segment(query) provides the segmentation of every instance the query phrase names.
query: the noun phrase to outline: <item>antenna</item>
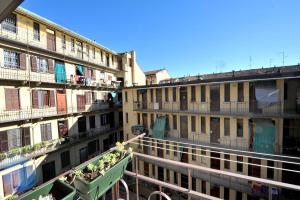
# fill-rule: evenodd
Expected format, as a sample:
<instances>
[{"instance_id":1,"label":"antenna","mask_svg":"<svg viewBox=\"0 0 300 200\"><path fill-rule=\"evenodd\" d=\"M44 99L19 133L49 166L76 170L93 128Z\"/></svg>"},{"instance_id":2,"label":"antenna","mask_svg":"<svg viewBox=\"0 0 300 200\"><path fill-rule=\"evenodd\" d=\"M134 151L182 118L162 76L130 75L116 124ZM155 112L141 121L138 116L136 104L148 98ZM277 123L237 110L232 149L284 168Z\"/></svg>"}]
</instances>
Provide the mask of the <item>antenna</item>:
<instances>
[{"instance_id":1,"label":"antenna","mask_svg":"<svg viewBox=\"0 0 300 200\"><path fill-rule=\"evenodd\" d=\"M252 66L252 56L250 56L249 59L249 67L251 70Z\"/></svg>"},{"instance_id":2,"label":"antenna","mask_svg":"<svg viewBox=\"0 0 300 200\"><path fill-rule=\"evenodd\" d=\"M272 67L272 59L270 57L269 62L269 66Z\"/></svg>"},{"instance_id":3,"label":"antenna","mask_svg":"<svg viewBox=\"0 0 300 200\"><path fill-rule=\"evenodd\" d=\"M285 51L284 50L281 52L279 53L282 54L282 64L284 67L285 63L285 58L288 56L285 56Z\"/></svg>"}]
</instances>

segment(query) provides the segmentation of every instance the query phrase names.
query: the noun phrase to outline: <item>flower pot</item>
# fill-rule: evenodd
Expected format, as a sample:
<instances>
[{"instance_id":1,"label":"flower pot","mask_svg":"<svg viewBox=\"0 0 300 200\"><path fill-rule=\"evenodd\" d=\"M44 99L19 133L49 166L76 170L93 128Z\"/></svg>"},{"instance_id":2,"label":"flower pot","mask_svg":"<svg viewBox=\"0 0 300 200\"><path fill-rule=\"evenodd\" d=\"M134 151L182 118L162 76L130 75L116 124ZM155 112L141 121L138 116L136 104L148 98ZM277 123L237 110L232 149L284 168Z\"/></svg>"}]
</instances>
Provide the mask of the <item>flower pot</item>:
<instances>
[{"instance_id":1,"label":"flower pot","mask_svg":"<svg viewBox=\"0 0 300 200\"><path fill-rule=\"evenodd\" d=\"M77 177L75 178L74 185L77 190L77 191L82 198L86 200L96 200L100 197L107 191L116 183L121 179L127 166L127 165L131 158L130 155L126 155L123 159L119 161L107 171L105 173L103 176L100 176L93 180L89 182L83 179L84 178ZM99 159L91 163L95 164L102 158L99 158ZM87 166L85 166L80 169L82 170Z\"/></svg>"},{"instance_id":2,"label":"flower pot","mask_svg":"<svg viewBox=\"0 0 300 200\"><path fill-rule=\"evenodd\" d=\"M47 196L45 195L51 194L55 199L66 200L73 200L74 194L75 196L76 191L74 188L67 184L59 180L57 180L45 184L41 186L36 188L33 190L26 193L19 198L21 200L31 200L35 199L38 200L40 196Z\"/></svg>"}]
</instances>

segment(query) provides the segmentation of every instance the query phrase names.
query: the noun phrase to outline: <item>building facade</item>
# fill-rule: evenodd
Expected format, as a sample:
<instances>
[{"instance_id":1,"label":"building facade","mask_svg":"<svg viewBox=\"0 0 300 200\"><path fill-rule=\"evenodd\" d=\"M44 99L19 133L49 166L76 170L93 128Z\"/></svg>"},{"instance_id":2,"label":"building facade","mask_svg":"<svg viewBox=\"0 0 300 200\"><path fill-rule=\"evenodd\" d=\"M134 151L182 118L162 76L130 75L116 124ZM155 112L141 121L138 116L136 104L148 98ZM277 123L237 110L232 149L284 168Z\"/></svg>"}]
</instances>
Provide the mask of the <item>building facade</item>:
<instances>
[{"instance_id":1,"label":"building facade","mask_svg":"<svg viewBox=\"0 0 300 200\"><path fill-rule=\"evenodd\" d=\"M166 69L161 69L157 70L154 70L145 72L146 80L146 85L159 84L161 81L170 79L171 77Z\"/></svg>"},{"instance_id":2,"label":"building facade","mask_svg":"<svg viewBox=\"0 0 300 200\"><path fill-rule=\"evenodd\" d=\"M38 184L42 183L108 149L119 140L123 140L122 97L121 88L134 84L145 84L145 77L137 63L134 51L121 53L116 52L24 9L19 8L0 23L0 161L0 200L12 194L23 192Z\"/></svg>"},{"instance_id":3,"label":"building facade","mask_svg":"<svg viewBox=\"0 0 300 200\"><path fill-rule=\"evenodd\" d=\"M137 147L139 151L155 156L198 165L210 168L242 174L272 180L298 184L299 174L281 170L281 168L299 170L299 166L275 161L281 155L300 157L298 151L300 138L299 134L300 114L300 66L289 66L205 75L194 77L189 80L167 82L162 84L131 87L123 89L123 111L124 135L127 140L135 135L135 125L143 125L149 132L152 138L141 142ZM265 186L252 182L206 173L193 172L192 186L193 190L225 199L255 199L266 198ZM140 160L138 168L139 173L164 181L179 185L188 188L187 171L171 166L165 166L146 160ZM296 195L292 192L277 188L274 193L278 193L292 200ZM158 120L166 121L164 127L158 127ZM163 131L157 132L160 128Z\"/></svg>"}]
</instances>

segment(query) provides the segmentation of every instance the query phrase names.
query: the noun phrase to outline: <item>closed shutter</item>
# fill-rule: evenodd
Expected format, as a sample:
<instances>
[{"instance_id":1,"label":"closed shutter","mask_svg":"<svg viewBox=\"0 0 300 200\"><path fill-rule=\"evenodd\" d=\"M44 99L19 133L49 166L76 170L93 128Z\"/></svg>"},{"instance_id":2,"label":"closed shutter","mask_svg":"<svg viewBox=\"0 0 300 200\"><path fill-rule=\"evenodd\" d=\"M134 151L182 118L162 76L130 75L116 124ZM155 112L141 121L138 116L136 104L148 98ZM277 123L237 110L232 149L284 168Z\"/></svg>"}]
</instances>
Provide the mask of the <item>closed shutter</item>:
<instances>
[{"instance_id":1,"label":"closed shutter","mask_svg":"<svg viewBox=\"0 0 300 200\"><path fill-rule=\"evenodd\" d=\"M19 90L17 89L10 89L6 88L5 91L5 98L6 106L6 110L18 110L20 108L19 97Z\"/></svg>"},{"instance_id":2,"label":"closed shutter","mask_svg":"<svg viewBox=\"0 0 300 200\"><path fill-rule=\"evenodd\" d=\"M54 72L54 63L53 65L54 61L53 59L48 59L48 61L49 73L53 74Z\"/></svg>"},{"instance_id":3,"label":"closed shutter","mask_svg":"<svg viewBox=\"0 0 300 200\"><path fill-rule=\"evenodd\" d=\"M25 70L26 68L26 54L25 53L21 53L20 56L20 69L21 69Z\"/></svg>"},{"instance_id":4,"label":"closed shutter","mask_svg":"<svg viewBox=\"0 0 300 200\"><path fill-rule=\"evenodd\" d=\"M85 92L85 99L86 103L85 101L86 104L91 104L91 92Z\"/></svg>"},{"instance_id":5,"label":"closed shutter","mask_svg":"<svg viewBox=\"0 0 300 200\"><path fill-rule=\"evenodd\" d=\"M30 137L30 129L29 127L26 127L22 128L22 146L29 145L31 144Z\"/></svg>"},{"instance_id":6,"label":"closed shutter","mask_svg":"<svg viewBox=\"0 0 300 200\"><path fill-rule=\"evenodd\" d=\"M51 123L48 123L47 126L47 138L48 140L52 140L52 134L51 127Z\"/></svg>"},{"instance_id":7,"label":"closed shutter","mask_svg":"<svg viewBox=\"0 0 300 200\"><path fill-rule=\"evenodd\" d=\"M55 107L55 94L54 90L50 90L50 107Z\"/></svg>"},{"instance_id":8,"label":"closed shutter","mask_svg":"<svg viewBox=\"0 0 300 200\"><path fill-rule=\"evenodd\" d=\"M32 90L32 104L33 108L38 108L38 91L36 90Z\"/></svg>"},{"instance_id":9,"label":"closed shutter","mask_svg":"<svg viewBox=\"0 0 300 200\"><path fill-rule=\"evenodd\" d=\"M37 72L37 60L36 56L31 56L31 71L33 72Z\"/></svg>"},{"instance_id":10,"label":"closed shutter","mask_svg":"<svg viewBox=\"0 0 300 200\"><path fill-rule=\"evenodd\" d=\"M95 80L96 80L96 70L93 69L92 74L92 79Z\"/></svg>"},{"instance_id":11,"label":"closed shutter","mask_svg":"<svg viewBox=\"0 0 300 200\"><path fill-rule=\"evenodd\" d=\"M6 151L8 151L8 141L7 132L5 131L1 131L0 134L0 150L1 152Z\"/></svg>"}]
</instances>

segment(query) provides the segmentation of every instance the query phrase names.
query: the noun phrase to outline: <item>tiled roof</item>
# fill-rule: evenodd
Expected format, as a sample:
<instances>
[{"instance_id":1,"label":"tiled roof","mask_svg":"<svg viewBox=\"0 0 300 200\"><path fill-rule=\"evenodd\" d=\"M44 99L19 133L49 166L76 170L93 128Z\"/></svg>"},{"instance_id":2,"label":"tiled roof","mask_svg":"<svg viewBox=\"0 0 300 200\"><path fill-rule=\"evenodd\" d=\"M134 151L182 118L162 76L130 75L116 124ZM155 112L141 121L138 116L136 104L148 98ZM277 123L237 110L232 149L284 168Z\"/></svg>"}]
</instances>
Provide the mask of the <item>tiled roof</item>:
<instances>
[{"instance_id":1,"label":"tiled roof","mask_svg":"<svg viewBox=\"0 0 300 200\"><path fill-rule=\"evenodd\" d=\"M153 75L165 69L157 69L159 70L155 70L144 72L146 76L149 75Z\"/></svg>"}]
</instances>

